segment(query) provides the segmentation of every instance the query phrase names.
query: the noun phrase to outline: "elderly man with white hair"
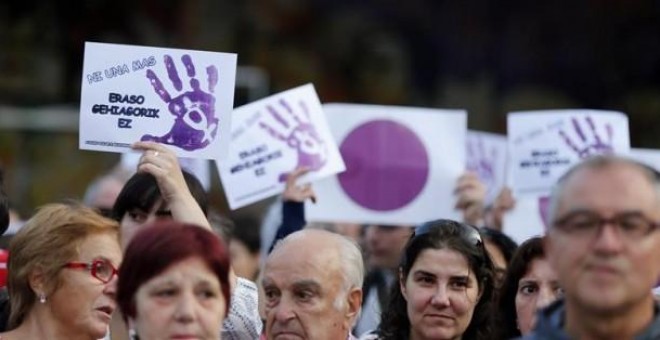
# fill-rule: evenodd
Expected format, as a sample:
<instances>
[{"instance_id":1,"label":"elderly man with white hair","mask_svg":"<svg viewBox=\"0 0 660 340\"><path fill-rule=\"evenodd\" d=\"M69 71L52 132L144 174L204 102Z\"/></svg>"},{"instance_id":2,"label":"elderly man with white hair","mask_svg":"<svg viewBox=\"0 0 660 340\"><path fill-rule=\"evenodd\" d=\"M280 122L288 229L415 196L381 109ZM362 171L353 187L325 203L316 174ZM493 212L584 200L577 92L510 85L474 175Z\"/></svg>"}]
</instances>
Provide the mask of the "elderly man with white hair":
<instances>
[{"instance_id":1,"label":"elderly man with white hair","mask_svg":"<svg viewBox=\"0 0 660 340\"><path fill-rule=\"evenodd\" d=\"M351 333L352 328L361 308L364 271L362 256L359 247L346 237L323 230L306 229L291 234L278 243L266 260L262 276L264 307L266 318L266 335L268 339L297 339L322 340L355 339Z\"/></svg>"}]
</instances>

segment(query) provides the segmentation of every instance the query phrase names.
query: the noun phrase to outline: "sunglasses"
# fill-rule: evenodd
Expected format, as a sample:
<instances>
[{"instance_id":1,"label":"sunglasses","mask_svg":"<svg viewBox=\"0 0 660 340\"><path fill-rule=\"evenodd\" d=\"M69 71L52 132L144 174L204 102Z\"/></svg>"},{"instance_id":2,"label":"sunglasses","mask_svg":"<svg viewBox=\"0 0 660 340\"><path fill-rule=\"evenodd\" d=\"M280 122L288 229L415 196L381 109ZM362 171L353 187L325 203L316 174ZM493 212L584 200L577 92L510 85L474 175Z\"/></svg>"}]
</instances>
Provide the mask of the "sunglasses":
<instances>
[{"instance_id":1,"label":"sunglasses","mask_svg":"<svg viewBox=\"0 0 660 340\"><path fill-rule=\"evenodd\" d=\"M474 226L450 220L444 220L439 220L432 221L419 225L414 232L412 238L431 233L436 232L444 228L454 227L458 230L460 236L474 246L483 247L483 241L479 230Z\"/></svg>"}]
</instances>

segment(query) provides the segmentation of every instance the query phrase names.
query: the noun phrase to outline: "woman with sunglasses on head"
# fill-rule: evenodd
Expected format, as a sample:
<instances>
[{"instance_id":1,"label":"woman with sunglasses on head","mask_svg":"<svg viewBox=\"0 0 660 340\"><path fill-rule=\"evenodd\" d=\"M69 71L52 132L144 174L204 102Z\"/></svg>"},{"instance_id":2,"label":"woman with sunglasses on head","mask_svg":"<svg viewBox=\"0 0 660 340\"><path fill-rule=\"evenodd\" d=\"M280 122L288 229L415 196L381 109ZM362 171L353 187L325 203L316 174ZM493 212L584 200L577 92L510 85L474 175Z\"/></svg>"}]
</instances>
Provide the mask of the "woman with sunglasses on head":
<instances>
[{"instance_id":1,"label":"woman with sunglasses on head","mask_svg":"<svg viewBox=\"0 0 660 340\"><path fill-rule=\"evenodd\" d=\"M436 220L419 225L404 248L399 267L399 281L392 291L389 302L376 333L363 339L400 340L489 339L491 334L490 327L491 300L494 293L494 266L484 247L481 236L476 228L469 225L449 220Z\"/></svg>"},{"instance_id":2,"label":"woman with sunglasses on head","mask_svg":"<svg viewBox=\"0 0 660 340\"><path fill-rule=\"evenodd\" d=\"M117 268L121 261L121 249L119 243L119 227L117 222L101 216L91 209L75 203L62 204L50 204L43 207L29 220L14 237L10 244L8 287L11 309L7 332L0 334L1 340L42 339L99 339L105 336L115 307Z\"/></svg>"}]
</instances>

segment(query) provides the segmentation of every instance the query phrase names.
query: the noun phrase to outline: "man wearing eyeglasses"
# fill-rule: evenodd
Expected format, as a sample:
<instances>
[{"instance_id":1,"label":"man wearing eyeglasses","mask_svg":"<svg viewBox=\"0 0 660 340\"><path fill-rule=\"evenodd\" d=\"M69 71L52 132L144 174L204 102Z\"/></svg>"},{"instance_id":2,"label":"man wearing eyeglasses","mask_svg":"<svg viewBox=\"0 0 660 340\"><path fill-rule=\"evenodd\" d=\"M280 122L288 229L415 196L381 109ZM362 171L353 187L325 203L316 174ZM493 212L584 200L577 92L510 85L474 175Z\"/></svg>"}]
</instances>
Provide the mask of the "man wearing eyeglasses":
<instances>
[{"instance_id":1,"label":"man wearing eyeglasses","mask_svg":"<svg viewBox=\"0 0 660 340\"><path fill-rule=\"evenodd\" d=\"M552 195L545 248L549 261L559 275L559 280L565 291L565 298L548 307L540 313L535 330L528 339L660 339L660 306L655 302L651 290L660 276L660 233L657 229L660 221L660 174L652 169L632 161L612 156L599 156L584 161L573 168L558 181Z\"/></svg>"}]
</instances>

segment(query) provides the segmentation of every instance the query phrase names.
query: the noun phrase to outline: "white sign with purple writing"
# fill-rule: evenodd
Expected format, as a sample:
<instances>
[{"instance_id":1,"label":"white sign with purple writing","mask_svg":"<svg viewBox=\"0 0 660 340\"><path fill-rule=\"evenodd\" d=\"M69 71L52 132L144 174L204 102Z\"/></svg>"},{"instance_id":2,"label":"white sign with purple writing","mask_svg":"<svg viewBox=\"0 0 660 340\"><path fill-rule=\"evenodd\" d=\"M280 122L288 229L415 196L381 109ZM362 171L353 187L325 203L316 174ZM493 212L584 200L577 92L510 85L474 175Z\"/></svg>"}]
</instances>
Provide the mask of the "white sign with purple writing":
<instances>
[{"instance_id":1,"label":"white sign with purple writing","mask_svg":"<svg viewBox=\"0 0 660 340\"><path fill-rule=\"evenodd\" d=\"M306 203L306 218L312 221L371 223L394 225L408 225L439 218L460 218L459 213L454 210L455 198L453 194L457 179L465 171L466 129L467 112L460 110L447 110L367 105L337 104L325 104L324 108L333 134L339 145L347 170L339 175L313 183L318 197L317 204Z\"/></svg>"},{"instance_id":2,"label":"white sign with purple writing","mask_svg":"<svg viewBox=\"0 0 660 340\"><path fill-rule=\"evenodd\" d=\"M313 86L309 84L268 97L238 108L234 110L230 148L227 158L217 162L223 186L231 209L236 209L282 192L288 173L299 167L306 167L311 171L301 179L301 183L308 182L344 171L345 167L329 128L320 102Z\"/></svg>"},{"instance_id":3,"label":"white sign with purple writing","mask_svg":"<svg viewBox=\"0 0 660 340\"><path fill-rule=\"evenodd\" d=\"M627 115L619 112L592 110L549 110L547 111L537 111L515 112L508 115L508 130L510 161L508 178L514 193L537 193L546 194L559 177L572 166L584 158L599 154L628 153L630 147Z\"/></svg>"},{"instance_id":4,"label":"white sign with purple writing","mask_svg":"<svg viewBox=\"0 0 660 340\"><path fill-rule=\"evenodd\" d=\"M477 174L479 178L486 186L487 190L486 203L491 203L503 187L505 182L506 175L507 153L507 137L503 135L478 131L468 130L467 134L466 169Z\"/></svg>"},{"instance_id":5,"label":"white sign with purple writing","mask_svg":"<svg viewBox=\"0 0 660 340\"><path fill-rule=\"evenodd\" d=\"M79 147L82 149L125 153L132 143L138 141L153 141L168 145L178 156L194 158L215 159L223 157L228 147L234 91L237 58L236 54L86 42L85 46L81 95Z\"/></svg>"}]
</instances>

